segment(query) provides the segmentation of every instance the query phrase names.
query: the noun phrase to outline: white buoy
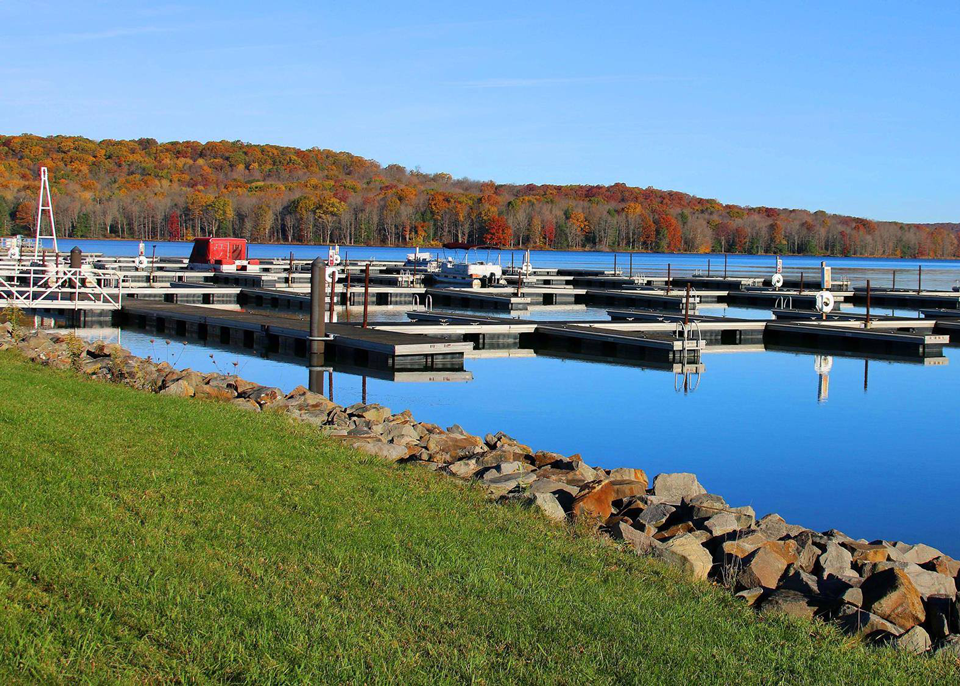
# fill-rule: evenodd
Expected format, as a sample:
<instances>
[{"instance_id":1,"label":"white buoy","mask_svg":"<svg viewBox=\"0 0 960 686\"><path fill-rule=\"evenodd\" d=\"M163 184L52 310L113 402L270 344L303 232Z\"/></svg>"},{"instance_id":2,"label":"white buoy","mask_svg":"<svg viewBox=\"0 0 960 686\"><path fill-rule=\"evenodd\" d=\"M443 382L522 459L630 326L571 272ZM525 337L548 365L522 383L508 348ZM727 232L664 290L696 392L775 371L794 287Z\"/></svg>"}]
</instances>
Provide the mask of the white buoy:
<instances>
[{"instance_id":1,"label":"white buoy","mask_svg":"<svg viewBox=\"0 0 960 686\"><path fill-rule=\"evenodd\" d=\"M835 299L831 292L827 291L820 291L816 297L816 309L820 312L825 314L831 312L835 304Z\"/></svg>"},{"instance_id":2,"label":"white buoy","mask_svg":"<svg viewBox=\"0 0 960 686\"><path fill-rule=\"evenodd\" d=\"M779 289L783 284L784 280L782 274L777 273L772 276L772 284L775 289Z\"/></svg>"}]
</instances>

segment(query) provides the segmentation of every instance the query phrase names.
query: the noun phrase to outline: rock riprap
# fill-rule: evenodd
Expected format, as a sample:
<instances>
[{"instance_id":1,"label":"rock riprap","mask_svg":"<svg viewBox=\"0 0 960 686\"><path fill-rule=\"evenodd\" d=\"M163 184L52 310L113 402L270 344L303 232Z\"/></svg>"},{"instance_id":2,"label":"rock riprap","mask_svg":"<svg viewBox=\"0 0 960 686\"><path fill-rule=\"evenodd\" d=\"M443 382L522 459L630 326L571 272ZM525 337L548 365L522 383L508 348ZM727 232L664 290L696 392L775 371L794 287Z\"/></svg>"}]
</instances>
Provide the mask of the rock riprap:
<instances>
[{"instance_id":1,"label":"rock riprap","mask_svg":"<svg viewBox=\"0 0 960 686\"><path fill-rule=\"evenodd\" d=\"M227 403L251 412L277 412L310 423L368 455L392 463L410 463L478 484L495 500L537 509L554 522L580 521L621 542L627 552L657 559L696 579L712 579L761 612L831 620L847 632L907 651L960 653L960 603L957 591L960 563L930 546L880 540L855 540L836 530L819 532L788 523L773 513L758 519L750 506L730 506L721 496L709 493L693 473L663 473L650 480L642 470L629 468L607 470L586 465L580 457L534 450L501 432L478 438L457 425L447 428L415 420L409 411L397 413L377 404L356 404L345 408L301 386L288 393L229 375L182 370L134 356L117 345L82 342L74 336L23 330L6 323L0 325L0 349L16 348L27 358L57 369L73 369L85 375L169 396L192 397Z\"/></svg>"}]
</instances>

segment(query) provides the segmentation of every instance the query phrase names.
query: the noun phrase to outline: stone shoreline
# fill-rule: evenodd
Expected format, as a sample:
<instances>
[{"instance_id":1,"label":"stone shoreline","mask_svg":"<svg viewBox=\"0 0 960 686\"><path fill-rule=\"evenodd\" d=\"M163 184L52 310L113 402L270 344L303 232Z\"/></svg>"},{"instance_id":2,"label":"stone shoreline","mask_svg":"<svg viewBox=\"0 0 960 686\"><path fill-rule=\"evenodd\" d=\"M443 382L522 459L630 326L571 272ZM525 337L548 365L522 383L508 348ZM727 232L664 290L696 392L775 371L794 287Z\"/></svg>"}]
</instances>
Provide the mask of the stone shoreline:
<instances>
[{"instance_id":1,"label":"stone shoreline","mask_svg":"<svg viewBox=\"0 0 960 686\"><path fill-rule=\"evenodd\" d=\"M846 632L912 652L943 651L960 657L960 602L957 591L960 563L930 546L897 542L855 540L836 530L818 532L790 524L774 513L758 519L750 506L730 507L721 496L708 493L692 473L659 474L650 482L643 470L626 468L608 470L587 466L578 455L568 456L530 448L502 433L472 436L457 425L446 428L415 420L409 411L395 413L377 404L356 404L345 408L300 386L289 393L220 373L204 374L137 357L117 345L85 342L74 336L24 330L7 322L0 325L0 349L14 348L34 362L165 395L202 398L225 402L245 410L280 412L322 428L323 432L387 462L408 462L458 478L477 482L492 499L537 508L555 522L586 521L633 552L661 560L693 577L720 584L763 614L780 613L835 622Z\"/></svg>"}]
</instances>

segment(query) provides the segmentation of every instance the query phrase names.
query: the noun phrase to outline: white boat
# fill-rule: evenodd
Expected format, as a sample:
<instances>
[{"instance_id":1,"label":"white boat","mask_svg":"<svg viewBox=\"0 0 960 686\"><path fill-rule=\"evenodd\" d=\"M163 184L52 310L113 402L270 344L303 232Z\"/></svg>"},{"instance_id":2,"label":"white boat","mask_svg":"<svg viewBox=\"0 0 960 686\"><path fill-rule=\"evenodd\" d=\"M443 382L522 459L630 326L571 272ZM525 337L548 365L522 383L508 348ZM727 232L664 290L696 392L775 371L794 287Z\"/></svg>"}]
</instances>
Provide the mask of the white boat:
<instances>
[{"instance_id":1,"label":"white boat","mask_svg":"<svg viewBox=\"0 0 960 686\"><path fill-rule=\"evenodd\" d=\"M453 285L470 288L475 288L507 285L503 275L501 265L486 261L470 259L470 251L477 246L469 246L461 244L449 244L445 247L466 250L463 261L457 261L450 257L439 263L439 271L433 275L436 283Z\"/></svg>"},{"instance_id":2,"label":"white boat","mask_svg":"<svg viewBox=\"0 0 960 686\"><path fill-rule=\"evenodd\" d=\"M414 269L418 272L431 273L438 271L439 267L437 261L430 252L421 252L417 246L414 253L409 253L404 263L403 267L407 269Z\"/></svg>"}]
</instances>

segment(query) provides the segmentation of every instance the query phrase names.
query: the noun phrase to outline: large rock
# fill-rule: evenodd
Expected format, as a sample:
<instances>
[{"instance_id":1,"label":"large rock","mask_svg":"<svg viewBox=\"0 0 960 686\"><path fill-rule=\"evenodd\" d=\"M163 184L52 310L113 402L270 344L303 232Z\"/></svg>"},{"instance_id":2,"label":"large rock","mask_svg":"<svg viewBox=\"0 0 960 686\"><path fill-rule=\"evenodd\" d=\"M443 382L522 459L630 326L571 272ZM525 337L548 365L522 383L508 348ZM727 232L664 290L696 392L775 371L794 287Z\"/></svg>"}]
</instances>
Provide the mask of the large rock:
<instances>
[{"instance_id":1,"label":"large rock","mask_svg":"<svg viewBox=\"0 0 960 686\"><path fill-rule=\"evenodd\" d=\"M594 481L586 484L581 488L573 503L572 508L573 515L578 518L587 518L605 520L613 513L613 501L617 499L613 483L608 481Z\"/></svg>"},{"instance_id":2,"label":"large rock","mask_svg":"<svg viewBox=\"0 0 960 686\"><path fill-rule=\"evenodd\" d=\"M381 423L391 416L391 412L389 408L374 404L363 404L359 403L354 405L349 406L346 411L350 416L361 417L375 423Z\"/></svg>"},{"instance_id":3,"label":"large rock","mask_svg":"<svg viewBox=\"0 0 960 686\"><path fill-rule=\"evenodd\" d=\"M940 551L927 545L923 544L910 545L899 543L894 546L902 553L902 561L907 562L911 562L919 565L923 564L943 555Z\"/></svg>"},{"instance_id":4,"label":"large rock","mask_svg":"<svg viewBox=\"0 0 960 686\"><path fill-rule=\"evenodd\" d=\"M548 518L555 521L565 521L567 517L566 513L555 495L551 493L536 493L530 495L532 503Z\"/></svg>"},{"instance_id":5,"label":"large rock","mask_svg":"<svg viewBox=\"0 0 960 686\"><path fill-rule=\"evenodd\" d=\"M614 479L609 481L613 490L614 500L623 500L630 497L635 496L645 495L646 491L647 485L645 480L624 479Z\"/></svg>"},{"instance_id":6,"label":"large rock","mask_svg":"<svg viewBox=\"0 0 960 686\"><path fill-rule=\"evenodd\" d=\"M864 608L870 612L884 618L905 630L923 622L925 618L925 612L920 593L904 570L893 568L873 573L861 586L864 598Z\"/></svg>"},{"instance_id":7,"label":"large rock","mask_svg":"<svg viewBox=\"0 0 960 686\"><path fill-rule=\"evenodd\" d=\"M826 544L825 552L817 559L824 575L829 574L836 576L846 576L852 574L852 554L838 543L831 541Z\"/></svg>"},{"instance_id":8,"label":"large rock","mask_svg":"<svg viewBox=\"0 0 960 686\"><path fill-rule=\"evenodd\" d=\"M661 473L654 478L653 487L653 494L667 499L673 502L680 503L683 499L706 493L705 489L699 482L694 474L688 473Z\"/></svg>"},{"instance_id":9,"label":"large rock","mask_svg":"<svg viewBox=\"0 0 960 686\"><path fill-rule=\"evenodd\" d=\"M284 396L280 388L272 387L259 386L246 392L243 397L249 398L259 404L263 408L277 401Z\"/></svg>"},{"instance_id":10,"label":"large rock","mask_svg":"<svg viewBox=\"0 0 960 686\"><path fill-rule=\"evenodd\" d=\"M921 626L915 626L892 641L893 645L899 650L919 654L929 651L932 647L932 642L928 633Z\"/></svg>"},{"instance_id":11,"label":"large rock","mask_svg":"<svg viewBox=\"0 0 960 686\"><path fill-rule=\"evenodd\" d=\"M711 517L704 522L703 527L710 532L712 536L719 536L740 529L737 519L732 513L726 512L722 512Z\"/></svg>"},{"instance_id":12,"label":"large rock","mask_svg":"<svg viewBox=\"0 0 960 686\"><path fill-rule=\"evenodd\" d=\"M657 529L663 525L676 510L674 506L663 503L658 503L646 507L639 515L634 518L635 523L639 526L643 526L647 534L652 535Z\"/></svg>"},{"instance_id":13,"label":"large rock","mask_svg":"<svg viewBox=\"0 0 960 686\"><path fill-rule=\"evenodd\" d=\"M616 540L620 540L630 545L633 550L638 554L645 555L649 554L661 544L651 537L635 528L624 521L619 521L611 527L611 536Z\"/></svg>"},{"instance_id":14,"label":"large rock","mask_svg":"<svg viewBox=\"0 0 960 686\"><path fill-rule=\"evenodd\" d=\"M737 583L742 588L750 588L758 586L771 589L776 588L780 579L787 567L787 563L781 555L766 546L762 546L743 559L740 571L737 575Z\"/></svg>"},{"instance_id":15,"label":"large rock","mask_svg":"<svg viewBox=\"0 0 960 686\"><path fill-rule=\"evenodd\" d=\"M390 462L396 462L408 457L408 449L404 446L377 441L359 442L352 444L357 450Z\"/></svg>"},{"instance_id":16,"label":"large rock","mask_svg":"<svg viewBox=\"0 0 960 686\"><path fill-rule=\"evenodd\" d=\"M177 397L192 397L195 392L195 388L185 379L180 379L165 387L159 394Z\"/></svg>"},{"instance_id":17,"label":"large rock","mask_svg":"<svg viewBox=\"0 0 960 686\"><path fill-rule=\"evenodd\" d=\"M507 462L524 462L528 459L529 455L511 446L501 446L482 454L478 461L479 465L483 467L493 466L500 463Z\"/></svg>"},{"instance_id":18,"label":"large rock","mask_svg":"<svg viewBox=\"0 0 960 686\"><path fill-rule=\"evenodd\" d=\"M879 632L883 632L896 636L903 634L903 629L875 614L852 605L843 605L836 615L835 620L844 631L849 634L862 634L866 636Z\"/></svg>"},{"instance_id":19,"label":"large rock","mask_svg":"<svg viewBox=\"0 0 960 686\"><path fill-rule=\"evenodd\" d=\"M777 540L787 535L787 525L784 519L777 514L773 513L763 516L757 523L757 529L765 535L771 540Z\"/></svg>"},{"instance_id":20,"label":"large rock","mask_svg":"<svg viewBox=\"0 0 960 686\"><path fill-rule=\"evenodd\" d=\"M447 465L445 469L455 476L466 479L471 477L478 472L480 468L475 458L468 458Z\"/></svg>"},{"instance_id":21,"label":"large rock","mask_svg":"<svg viewBox=\"0 0 960 686\"><path fill-rule=\"evenodd\" d=\"M821 607L820 603L817 599L792 590L776 590L763 600L757 607L761 614L766 615L781 614L808 619L812 619Z\"/></svg>"},{"instance_id":22,"label":"large rock","mask_svg":"<svg viewBox=\"0 0 960 686\"><path fill-rule=\"evenodd\" d=\"M444 434L431 434L422 445L431 456L431 460L438 462L449 463L481 453L485 450L482 441L477 437L446 433Z\"/></svg>"},{"instance_id":23,"label":"large rock","mask_svg":"<svg viewBox=\"0 0 960 686\"><path fill-rule=\"evenodd\" d=\"M611 470L609 475L610 479L615 481L620 480L642 482L644 485L644 490L648 487L649 483L648 477L642 469L632 468L625 468L622 467Z\"/></svg>"},{"instance_id":24,"label":"large rock","mask_svg":"<svg viewBox=\"0 0 960 686\"><path fill-rule=\"evenodd\" d=\"M409 424L398 423L386 425L381 434L382 439L388 442L404 446L419 443L420 437L417 431Z\"/></svg>"},{"instance_id":25,"label":"large rock","mask_svg":"<svg viewBox=\"0 0 960 686\"><path fill-rule=\"evenodd\" d=\"M518 473L499 475L488 480L484 479L483 484L490 496L496 498L503 496L516 488L530 484L536 477L534 472Z\"/></svg>"},{"instance_id":26,"label":"large rock","mask_svg":"<svg viewBox=\"0 0 960 686\"><path fill-rule=\"evenodd\" d=\"M652 549L651 555L669 564L678 568L684 573L696 579L707 579L713 563L711 555L693 535L680 535L665 543Z\"/></svg>"},{"instance_id":27,"label":"large rock","mask_svg":"<svg viewBox=\"0 0 960 686\"><path fill-rule=\"evenodd\" d=\"M923 600L936 596L952 599L957 597L957 588L955 579L949 576L925 569L914 563L885 561L872 565L872 574L894 568L900 569L905 572L919 592Z\"/></svg>"}]
</instances>

